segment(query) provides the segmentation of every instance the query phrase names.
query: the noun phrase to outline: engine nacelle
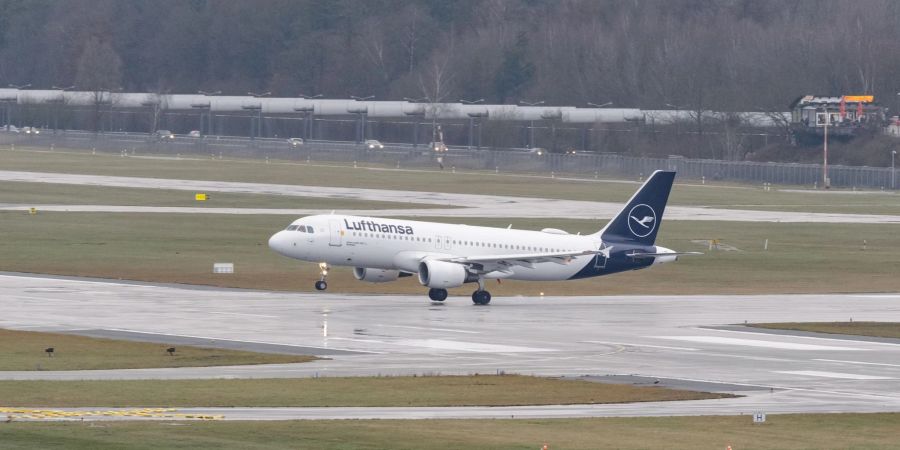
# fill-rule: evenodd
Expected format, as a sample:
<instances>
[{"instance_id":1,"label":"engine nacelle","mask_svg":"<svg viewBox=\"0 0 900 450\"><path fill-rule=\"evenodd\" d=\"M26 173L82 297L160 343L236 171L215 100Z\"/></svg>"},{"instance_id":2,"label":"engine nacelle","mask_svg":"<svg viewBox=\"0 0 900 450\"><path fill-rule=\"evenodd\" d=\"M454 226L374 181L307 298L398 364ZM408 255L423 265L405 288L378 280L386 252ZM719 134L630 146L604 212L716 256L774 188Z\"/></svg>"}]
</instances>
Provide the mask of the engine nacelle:
<instances>
[{"instance_id":1,"label":"engine nacelle","mask_svg":"<svg viewBox=\"0 0 900 450\"><path fill-rule=\"evenodd\" d=\"M354 277L358 280L374 283L381 283L394 281L398 279L401 275L398 270L388 270L356 267L353 270Z\"/></svg>"},{"instance_id":2,"label":"engine nacelle","mask_svg":"<svg viewBox=\"0 0 900 450\"><path fill-rule=\"evenodd\" d=\"M459 264L448 262L433 260L425 260L419 264L418 278L420 283L425 286L432 288L453 288L461 286L465 283L478 280L476 276L468 273L464 266Z\"/></svg>"},{"instance_id":3,"label":"engine nacelle","mask_svg":"<svg viewBox=\"0 0 900 450\"><path fill-rule=\"evenodd\" d=\"M677 260L677 256L675 251L667 248L656 246L656 253L665 254L667 255L658 256L654 257L653 265L670 262L673 262ZM672 253L672 256L667 254Z\"/></svg>"}]
</instances>

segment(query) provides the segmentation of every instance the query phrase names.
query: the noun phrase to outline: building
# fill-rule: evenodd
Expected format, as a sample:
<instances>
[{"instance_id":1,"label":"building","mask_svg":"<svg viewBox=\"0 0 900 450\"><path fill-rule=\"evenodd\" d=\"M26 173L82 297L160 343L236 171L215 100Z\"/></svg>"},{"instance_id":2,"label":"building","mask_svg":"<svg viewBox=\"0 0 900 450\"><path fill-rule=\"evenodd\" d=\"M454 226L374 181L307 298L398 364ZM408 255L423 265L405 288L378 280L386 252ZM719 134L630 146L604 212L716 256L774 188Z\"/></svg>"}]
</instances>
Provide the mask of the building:
<instances>
[{"instance_id":1,"label":"building","mask_svg":"<svg viewBox=\"0 0 900 450\"><path fill-rule=\"evenodd\" d=\"M797 98L791 105L791 130L796 141L802 143L821 143L827 128L829 137L848 140L868 130L878 131L885 126L885 109L874 102L874 95L819 96L808 95Z\"/></svg>"}]
</instances>

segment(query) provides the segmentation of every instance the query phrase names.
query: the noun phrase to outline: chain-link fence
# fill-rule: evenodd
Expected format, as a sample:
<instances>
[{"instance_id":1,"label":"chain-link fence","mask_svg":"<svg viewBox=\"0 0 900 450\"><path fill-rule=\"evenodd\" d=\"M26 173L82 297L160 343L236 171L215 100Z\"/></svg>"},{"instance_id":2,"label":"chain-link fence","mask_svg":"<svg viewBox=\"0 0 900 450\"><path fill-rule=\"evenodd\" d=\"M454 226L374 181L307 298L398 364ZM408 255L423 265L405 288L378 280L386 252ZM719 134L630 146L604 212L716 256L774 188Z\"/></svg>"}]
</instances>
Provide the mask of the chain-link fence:
<instances>
[{"instance_id":1,"label":"chain-link fence","mask_svg":"<svg viewBox=\"0 0 900 450\"><path fill-rule=\"evenodd\" d=\"M31 134L0 132L0 146L8 150L15 147L66 148L112 153L171 155L204 157L245 158L337 162L404 167L441 167L445 170L471 170L505 172L541 173L563 176L567 175L634 178L648 175L657 169L676 170L680 178L701 181L733 181L790 185L821 186L823 175L822 165L817 164L739 162L675 157L665 158L649 158L597 153L558 154L533 151L502 150L468 150L464 148L451 148L445 153L437 154L424 145L386 144L383 149L369 150L365 145L348 142L307 142L296 146L283 139L256 139L209 136L201 138L181 136L170 139L144 134L110 133L102 134L70 132ZM896 180L891 168L829 165L828 173L832 187L893 189Z\"/></svg>"}]
</instances>

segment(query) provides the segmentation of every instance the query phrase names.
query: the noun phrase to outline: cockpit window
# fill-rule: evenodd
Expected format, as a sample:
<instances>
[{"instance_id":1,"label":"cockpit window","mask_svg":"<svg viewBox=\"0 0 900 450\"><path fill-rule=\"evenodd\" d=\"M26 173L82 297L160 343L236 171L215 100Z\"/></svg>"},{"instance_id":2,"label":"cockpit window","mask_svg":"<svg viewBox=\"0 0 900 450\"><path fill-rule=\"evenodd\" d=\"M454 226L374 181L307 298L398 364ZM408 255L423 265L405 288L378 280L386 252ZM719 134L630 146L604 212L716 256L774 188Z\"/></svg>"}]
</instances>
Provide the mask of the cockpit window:
<instances>
[{"instance_id":1,"label":"cockpit window","mask_svg":"<svg viewBox=\"0 0 900 450\"><path fill-rule=\"evenodd\" d=\"M287 227L287 230L290 231L296 230L299 227L296 225L291 225Z\"/></svg>"},{"instance_id":2,"label":"cockpit window","mask_svg":"<svg viewBox=\"0 0 900 450\"><path fill-rule=\"evenodd\" d=\"M310 233L314 233L314 228L312 226L308 226L307 228L307 232Z\"/></svg>"}]
</instances>

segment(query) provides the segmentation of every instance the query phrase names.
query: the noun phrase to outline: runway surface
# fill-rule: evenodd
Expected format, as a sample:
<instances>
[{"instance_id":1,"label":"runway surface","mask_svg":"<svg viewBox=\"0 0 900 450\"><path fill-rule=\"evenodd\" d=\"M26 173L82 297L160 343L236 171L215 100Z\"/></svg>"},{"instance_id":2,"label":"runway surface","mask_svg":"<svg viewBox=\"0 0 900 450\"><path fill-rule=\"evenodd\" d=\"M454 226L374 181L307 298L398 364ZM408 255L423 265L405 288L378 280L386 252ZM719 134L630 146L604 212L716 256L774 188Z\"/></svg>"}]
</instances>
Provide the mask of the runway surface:
<instances>
[{"instance_id":1,"label":"runway surface","mask_svg":"<svg viewBox=\"0 0 900 450\"><path fill-rule=\"evenodd\" d=\"M900 321L900 294L717 296L499 297L486 307L474 307L468 297L452 297L443 304L432 304L422 296L391 295L381 296L265 292L123 283L5 274L0 275L1 328L63 332L177 342L192 342L260 350L297 349L327 356L331 359L302 364L201 368L39 372L0 372L0 379L25 380L137 379L342 376L388 374L493 374L498 372L570 377L620 375L643 376L617 380L642 384L659 379L662 385L690 385L699 389L738 393L742 398L683 402L495 408L179 408L176 413L223 415L225 419L257 420L342 418L571 417L829 412L867 412L900 411L900 340L857 340L821 336L759 333L728 325L769 321Z\"/></svg>"},{"instance_id":2,"label":"runway surface","mask_svg":"<svg viewBox=\"0 0 900 450\"><path fill-rule=\"evenodd\" d=\"M359 210L344 209L336 211L342 214L391 217L462 217L553 218L609 219L621 210L622 203L578 201L521 197L353 188L251 183L85 175L33 172L0 171L0 181L34 182L64 184L185 190L195 192L221 192L399 202L449 206L454 208ZM863 215L782 211L762 211L722 209L668 205L665 214L666 220L699 220L765 222L875 223L900 223L900 215ZM27 210L32 207L45 211L193 213L235 214L272 214L296 216L331 213L328 209L191 208L100 205L0 204L0 210Z\"/></svg>"}]
</instances>

